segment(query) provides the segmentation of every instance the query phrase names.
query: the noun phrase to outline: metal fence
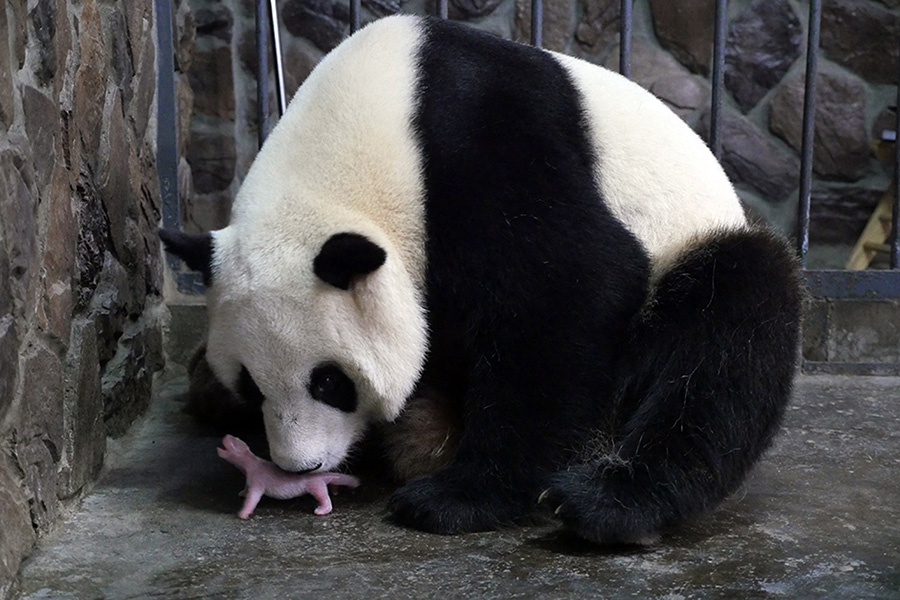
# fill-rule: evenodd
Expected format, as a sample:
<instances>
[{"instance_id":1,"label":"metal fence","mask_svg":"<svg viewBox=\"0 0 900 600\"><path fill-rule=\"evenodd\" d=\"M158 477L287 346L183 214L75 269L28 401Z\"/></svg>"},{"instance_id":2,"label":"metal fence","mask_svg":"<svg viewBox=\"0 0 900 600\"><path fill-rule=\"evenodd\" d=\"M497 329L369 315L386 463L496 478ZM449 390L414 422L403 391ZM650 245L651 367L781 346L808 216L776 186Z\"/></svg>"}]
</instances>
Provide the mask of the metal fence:
<instances>
[{"instance_id":1,"label":"metal fence","mask_svg":"<svg viewBox=\"0 0 900 600\"><path fill-rule=\"evenodd\" d=\"M837 299L869 298L900 298L900 164L900 139L895 144L893 187L894 193L889 247L890 269L855 270L805 270L807 285L812 296ZM168 227L178 227L180 223L180 207L177 195L177 168L172 47L172 27L171 0L156 0L159 43L159 169L163 200L163 224ZM798 255L805 269L809 244L816 82L822 0L810 0L809 6L799 192L796 237ZM268 130L269 108L269 48L274 48L275 83L279 114L284 112L286 103L276 0L257 0L257 102L260 146ZM722 143L720 127L723 101L727 0L717 0L716 4L709 145L717 159L721 156ZM621 0L619 70L627 78L630 74L633 0ZM539 48L542 44L543 0L531 0L531 43ZM185 293L203 290L199 278L191 273L179 273L177 264L170 264L175 272L179 289ZM349 0L349 24L351 34L360 28L360 0ZM437 17L448 18L447 0L435 0ZM898 86L896 132L900 132L900 84Z\"/></svg>"}]
</instances>

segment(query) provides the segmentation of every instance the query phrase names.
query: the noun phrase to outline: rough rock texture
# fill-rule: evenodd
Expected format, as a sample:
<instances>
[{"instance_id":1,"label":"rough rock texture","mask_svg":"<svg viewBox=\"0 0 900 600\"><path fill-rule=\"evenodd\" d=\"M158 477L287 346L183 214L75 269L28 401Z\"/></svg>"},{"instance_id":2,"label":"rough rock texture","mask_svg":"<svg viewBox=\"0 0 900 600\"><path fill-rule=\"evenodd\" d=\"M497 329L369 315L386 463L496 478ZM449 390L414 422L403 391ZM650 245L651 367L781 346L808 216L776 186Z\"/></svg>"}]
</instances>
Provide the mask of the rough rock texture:
<instances>
[{"instance_id":1,"label":"rough rock texture","mask_svg":"<svg viewBox=\"0 0 900 600\"><path fill-rule=\"evenodd\" d=\"M156 41L152 1L48 0L8 0L0 11L0 117L4 133L0 138L0 465L0 595L4 597L21 560L37 537L51 530L59 515L92 484L103 464L108 434L121 434L148 405L152 375L160 366L159 292L162 284L156 228L161 215L156 169ZM117 370L127 373L128 387L114 387ZM115 414L115 429L103 418Z\"/></svg>"},{"instance_id":2,"label":"rough rock texture","mask_svg":"<svg viewBox=\"0 0 900 600\"><path fill-rule=\"evenodd\" d=\"M896 85L898 74L898 56L900 49L896 41L900 35L900 16L894 11L886 10L864 0L824 0L823 5L821 39L821 46L826 56L858 73L870 82Z\"/></svg>"},{"instance_id":3,"label":"rough rock texture","mask_svg":"<svg viewBox=\"0 0 900 600\"><path fill-rule=\"evenodd\" d=\"M769 203L779 203L798 186L799 161L791 154L766 135L749 120L735 112L725 110L721 121L722 162L728 175L735 184L746 184L759 192ZM709 134L710 113L706 111L700 119L699 133L706 138Z\"/></svg>"},{"instance_id":4,"label":"rough rock texture","mask_svg":"<svg viewBox=\"0 0 900 600\"><path fill-rule=\"evenodd\" d=\"M185 2L176 10L180 118L179 142L189 159L179 172L184 228L196 231L222 227L227 223L230 205L257 151L255 5L252 0L189 0L195 12L185 10ZM724 107L738 108L750 118L730 130L744 137L729 144L728 169L758 204L759 214L786 232L792 226L797 189L799 144L790 140L801 124L797 111L779 117L780 107L772 100L789 96L796 106L802 96L785 89L802 68L806 44L806 3L792 0L745 0L728 4ZM833 144L816 151L816 189L839 188L850 179L858 189L881 190L892 166L871 156L858 123L872 124L893 100L891 86L897 78L897 44L889 42L900 38L900 0L825 0L819 70L853 80L819 100L820 112L831 103ZM651 0L634 4L631 71L633 78L667 103L671 109L695 128L709 103L715 0ZM349 35L349 10L345 0L286 0L280 3L286 92L289 99L325 53ZM544 0L543 46L575 54L618 71L619 0ZM529 42L531 2L522 0L449 0L450 16L499 36ZM396 12L435 13L436 0L362 0L361 23ZM0 123L5 112L3 63L22 60L0 48ZM277 122L274 63L271 59L268 84L270 89L269 128ZM777 135L762 125L773 111L785 133ZM73 44L57 26L52 42L58 48ZM49 110L38 99L31 110ZM834 226L844 234L856 226ZM839 213L854 221L853 210ZM789 147L776 138L780 135L789 140ZM819 126L820 137L830 126Z\"/></svg>"},{"instance_id":5,"label":"rough rock texture","mask_svg":"<svg viewBox=\"0 0 900 600\"><path fill-rule=\"evenodd\" d=\"M829 179L854 181L865 175L869 168L869 145L865 119L866 97L864 84L859 78L838 72L820 72L816 81L815 141L813 167L820 176ZM786 81L773 98L770 115L770 129L799 152L802 144L802 121L804 80L801 75Z\"/></svg>"},{"instance_id":6,"label":"rough rock texture","mask_svg":"<svg viewBox=\"0 0 900 600\"><path fill-rule=\"evenodd\" d=\"M650 0L653 24L657 36L662 46L671 52L683 64L694 71L705 75L709 73L711 64L715 14L715 0L687 0L676 2L669 0Z\"/></svg>"},{"instance_id":7,"label":"rough rock texture","mask_svg":"<svg viewBox=\"0 0 900 600\"><path fill-rule=\"evenodd\" d=\"M575 39L586 51L593 53L601 51L609 45L618 41L620 26L619 16L621 4L620 0L581 0L582 10L582 17L576 28Z\"/></svg>"},{"instance_id":8,"label":"rough rock texture","mask_svg":"<svg viewBox=\"0 0 900 600\"><path fill-rule=\"evenodd\" d=\"M555 51L563 52L567 50L576 25L575 6L575 0L548 0L543 3L542 47ZM527 43L531 41L531 0L515 0L515 39Z\"/></svg>"},{"instance_id":9,"label":"rough rock texture","mask_svg":"<svg viewBox=\"0 0 900 600\"><path fill-rule=\"evenodd\" d=\"M751 109L786 73L793 62L800 56L803 39L801 24L787 0L759 0L751 5L736 19L731 23L727 37L725 63L725 84L745 113Z\"/></svg>"}]
</instances>

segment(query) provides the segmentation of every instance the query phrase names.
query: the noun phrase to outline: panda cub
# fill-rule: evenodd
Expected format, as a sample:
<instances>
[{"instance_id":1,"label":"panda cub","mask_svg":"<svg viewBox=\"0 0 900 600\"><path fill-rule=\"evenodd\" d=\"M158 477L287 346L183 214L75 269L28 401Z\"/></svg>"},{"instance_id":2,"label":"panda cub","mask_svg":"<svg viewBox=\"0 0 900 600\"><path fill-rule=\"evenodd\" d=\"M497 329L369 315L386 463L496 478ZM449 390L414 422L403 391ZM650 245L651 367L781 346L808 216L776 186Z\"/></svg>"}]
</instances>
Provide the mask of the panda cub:
<instances>
[{"instance_id":1,"label":"panda cub","mask_svg":"<svg viewBox=\"0 0 900 600\"><path fill-rule=\"evenodd\" d=\"M426 473L398 487L387 508L397 523L443 534L500 528L532 517L541 499L576 534L597 543L640 542L713 507L736 489L773 438L790 395L797 353L801 298L797 264L788 246L768 231L749 226L729 180L702 141L660 101L623 77L582 61L496 38L456 23L400 15L375 22L352 36L323 59L299 90L245 177L226 228L198 236L162 231L167 248L208 278L209 333L206 358L216 378L230 390L260 404L272 461L295 473L338 468L370 425L395 421L405 410L418 411L425 424L458 421L447 433L448 452L430 465L414 463L407 474ZM413 426L395 430L399 458L413 456L419 443Z\"/></svg>"}]
</instances>

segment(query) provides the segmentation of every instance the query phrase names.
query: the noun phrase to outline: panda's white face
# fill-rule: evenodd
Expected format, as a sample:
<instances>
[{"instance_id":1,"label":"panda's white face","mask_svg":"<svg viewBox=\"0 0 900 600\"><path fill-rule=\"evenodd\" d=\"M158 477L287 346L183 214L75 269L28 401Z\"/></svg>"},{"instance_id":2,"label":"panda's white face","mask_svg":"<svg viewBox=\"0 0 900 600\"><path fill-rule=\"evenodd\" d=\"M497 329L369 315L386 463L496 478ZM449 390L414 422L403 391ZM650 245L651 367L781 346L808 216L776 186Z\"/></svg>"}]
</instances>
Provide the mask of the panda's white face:
<instances>
[{"instance_id":1,"label":"panda's white face","mask_svg":"<svg viewBox=\"0 0 900 600\"><path fill-rule=\"evenodd\" d=\"M251 401L260 401L272 460L287 471L331 470L339 465L370 422L396 418L417 380L425 355L425 322L418 293L397 261L366 237L356 234L341 233L305 244L249 244L243 233L230 227L215 233L214 272L208 294L210 323L206 357L216 376L234 392ZM377 254L365 264L365 252Z\"/></svg>"}]
</instances>

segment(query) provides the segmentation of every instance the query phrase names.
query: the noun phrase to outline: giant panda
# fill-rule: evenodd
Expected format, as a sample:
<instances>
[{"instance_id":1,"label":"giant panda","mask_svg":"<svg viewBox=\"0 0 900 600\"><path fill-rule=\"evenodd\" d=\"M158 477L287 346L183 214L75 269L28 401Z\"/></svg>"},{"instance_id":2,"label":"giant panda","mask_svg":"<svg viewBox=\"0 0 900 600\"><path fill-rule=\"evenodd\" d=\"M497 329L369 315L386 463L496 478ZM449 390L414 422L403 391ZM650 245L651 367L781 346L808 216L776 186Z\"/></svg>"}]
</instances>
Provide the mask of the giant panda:
<instances>
[{"instance_id":1,"label":"giant panda","mask_svg":"<svg viewBox=\"0 0 900 600\"><path fill-rule=\"evenodd\" d=\"M339 469L369 426L396 421L424 385L458 421L451 458L396 489L387 506L398 524L444 535L493 529L527 521L544 507L578 536L597 543L641 543L713 507L734 491L773 438L790 396L796 361L802 295L796 259L785 243L772 233L749 224L730 181L700 138L659 100L620 75L580 60L500 39L453 22L398 15L369 24L328 54L305 81L265 143L237 193L228 227L202 235L161 231L166 247L207 278L209 323L206 357L217 379L262 411L272 460L290 472Z\"/></svg>"}]
</instances>

